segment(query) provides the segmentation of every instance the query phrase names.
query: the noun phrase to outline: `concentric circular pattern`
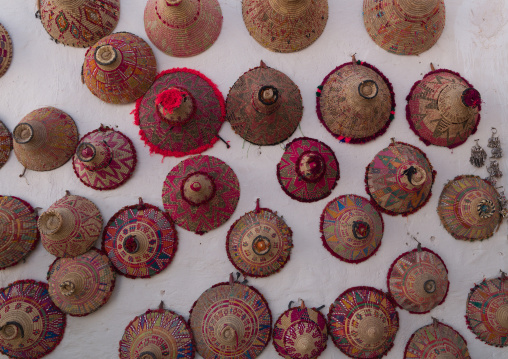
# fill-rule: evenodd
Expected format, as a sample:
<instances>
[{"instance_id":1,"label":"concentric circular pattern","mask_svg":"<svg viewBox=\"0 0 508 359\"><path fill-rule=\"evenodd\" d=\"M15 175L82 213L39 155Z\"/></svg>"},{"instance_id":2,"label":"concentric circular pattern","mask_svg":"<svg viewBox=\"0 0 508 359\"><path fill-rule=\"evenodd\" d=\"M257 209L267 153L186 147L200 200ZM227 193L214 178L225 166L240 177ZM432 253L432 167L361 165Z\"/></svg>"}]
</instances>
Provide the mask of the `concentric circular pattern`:
<instances>
[{"instance_id":1,"label":"concentric circular pattern","mask_svg":"<svg viewBox=\"0 0 508 359\"><path fill-rule=\"evenodd\" d=\"M327 347L328 334L326 320L320 312L313 308L302 308L298 307L289 309L280 316L274 325L273 338L273 344L279 355L287 359L313 359L318 357Z\"/></svg>"},{"instance_id":2,"label":"concentric circular pattern","mask_svg":"<svg viewBox=\"0 0 508 359\"><path fill-rule=\"evenodd\" d=\"M471 359L466 342L462 336L450 326L438 322L423 327L417 330L412 336L408 342L405 350L404 359Z\"/></svg>"},{"instance_id":3,"label":"concentric circular pattern","mask_svg":"<svg viewBox=\"0 0 508 359\"><path fill-rule=\"evenodd\" d=\"M449 285L447 268L441 258L435 253L423 247L421 250L416 249L412 251L404 253L393 262L390 268L387 279L387 283L390 295L400 307L412 313L421 314L426 313L444 302L447 294Z\"/></svg>"},{"instance_id":4,"label":"concentric circular pattern","mask_svg":"<svg viewBox=\"0 0 508 359\"><path fill-rule=\"evenodd\" d=\"M316 108L318 117L327 130L340 141L348 143L365 143L372 140L385 133L395 115L395 98L391 82L375 67L365 62L357 61L343 64L328 74L318 88L316 100Z\"/></svg>"},{"instance_id":5,"label":"concentric circular pattern","mask_svg":"<svg viewBox=\"0 0 508 359\"><path fill-rule=\"evenodd\" d=\"M35 247L39 239L39 233L37 229L37 214L30 204L16 197L6 196L0 196L0 270L14 265L27 256Z\"/></svg>"},{"instance_id":6,"label":"concentric circular pattern","mask_svg":"<svg viewBox=\"0 0 508 359\"><path fill-rule=\"evenodd\" d=\"M8 69L11 63L13 54L13 47L11 39L8 32L2 24L0 24L0 78L4 75Z\"/></svg>"},{"instance_id":7,"label":"concentric circular pattern","mask_svg":"<svg viewBox=\"0 0 508 359\"><path fill-rule=\"evenodd\" d=\"M363 358L367 359L380 358L390 350L399 327L399 318L394 304L384 292L371 287L355 287L347 290L337 298L330 308L328 316L329 330L334 344L345 354L353 358Z\"/></svg>"},{"instance_id":8,"label":"concentric circular pattern","mask_svg":"<svg viewBox=\"0 0 508 359\"><path fill-rule=\"evenodd\" d=\"M250 70L242 75L230 89L226 103L226 115L234 131L245 140L257 145L274 145L284 141L293 134L302 118L303 111L302 98L297 85L284 73L262 65ZM264 90L271 91L269 101L263 100Z\"/></svg>"},{"instance_id":9,"label":"concentric circular pattern","mask_svg":"<svg viewBox=\"0 0 508 359\"><path fill-rule=\"evenodd\" d=\"M302 137L294 140L286 145L286 149L280 161L277 166L277 177L282 188L287 195L296 200L304 202L313 202L327 197L335 187L340 177L339 165L332 149L325 144L312 138Z\"/></svg>"},{"instance_id":10,"label":"concentric circular pattern","mask_svg":"<svg viewBox=\"0 0 508 359\"><path fill-rule=\"evenodd\" d=\"M486 279L472 288L469 294L466 309L466 321L469 328L479 339L490 345L498 347L504 347L508 346L508 279L505 275L499 278Z\"/></svg>"},{"instance_id":11,"label":"concentric circular pattern","mask_svg":"<svg viewBox=\"0 0 508 359\"><path fill-rule=\"evenodd\" d=\"M4 124L0 120L0 169L1 169L8 159L10 153L12 149L12 136L11 134Z\"/></svg>"},{"instance_id":12,"label":"concentric circular pattern","mask_svg":"<svg viewBox=\"0 0 508 359\"><path fill-rule=\"evenodd\" d=\"M445 185L439 199L437 210L442 223L446 230L456 239L473 241L476 240L483 240L491 237L499 226L503 218L500 213L499 195L495 188L486 181L477 176L469 175L459 176ZM486 201L482 205L478 206L483 200L487 200L493 205L488 205ZM489 216L485 216L486 213L492 214Z\"/></svg>"},{"instance_id":13,"label":"concentric circular pattern","mask_svg":"<svg viewBox=\"0 0 508 359\"><path fill-rule=\"evenodd\" d=\"M183 317L169 310L161 310L149 310L142 315L135 317L126 328L123 336L119 344L119 349L120 359L145 358L159 358L193 359L195 354L192 332Z\"/></svg>"},{"instance_id":14,"label":"concentric circular pattern","mask_svg":"<svg viewBox=\"0 0 508 359\"><path fill-rule=\"evenodd\" d=\"M352 194L339 196L327 204L321 216L320 227L323 244L328 251L334 256L346 262L353 263L358 263L366 260L372 256L378 249L381 244L384 230L384 223L381 215L372 205L368 199Z\"/></svg>"},{"instance_id":15,"label":"concentric circular pattern","mask_svg":"<svg viewBox=\"0 0 508 359\"><path fill-rule=\"evenodd\" d=\"M445 7L444 0L428 0L424 1L412 0L364 0L363 5L363 15L365 27L370 36L374 41L378 45L386 51L400 55L417 55L431 48L437 41L441 35L445 25Z\"/></svg>"},{"instance_id":16,"label":"concentric circular pattern","mask_svg":"<svg viewBox=\"0 0 508 359\"><path fill-rule=\"evenodd\" d=\"M293 246L292 239L292 231L283 220L277 214L270 210L262 208L254 211L248 212L234 223L229 230L226 241L226 249L230 260L235 267L245 275L256 277L266 277L279 271L286 263L289 259L291 250Z\"/></svg>"},{"instance_id":17,"label":"concentric circular pattern","mask_svg":"<svg viewBox=\"0 0 508 359\"><path fill-rule=\"evenodd\" d=\"M48 293L48 284L31 280L19 280L0 290L0 326L3 332L0 336L0 351L9 357L38 359L52 352L62 339L66 324L66 316L53 303Z\"/></svg>"},{"instance_id":18,"label":"concentric circular pattern","mask_svg":"<svg viewBox=\"0 0 508 359\"><path fill-rule=\"evenodd\" d=\"M142 206L134 205L122 208L107 223L103 232L103 239L102 248L107 253L115 268L122 274L130 278L148 278L164 270L172 261L177 249L178 239L174 225L169 215L155 206L148 204L142 204Z\"/></svg>"},{"instance_id":19,"label":"concentric circular pattern","mask_svg":"<svg viewBox=\"0 0 508 359\"><path fill-rule=\"evenodd\" d=\"M242 12L245 25L251 36L262 46L272 51L286 53L299 51L307 47L317 40L324 30L328 19L328 0L301 0L297 1L277 0L244 0L242 3Z\"/></svg>"},{"instance_id":20,"label":"concentric circular pattern","mask_svg":"<svg viewBox=\"0 0 508 359\"><path fill-rule=\"evenodd\" d=\"M205 291L198 299L190 311L190 325L195 338L198 352L204 359L224 359L228 358L245 359L256 358L270 341L272 318L268 304L262 295L252 287L238 283L220 283Z\"/></svg>"},{"instance_id":21,"label":"concentric circular pattern","mask_svg":"<svg viewBox=\"0 0 508 359\"><path fill-rule=\"evenodd\" d=\"M87 50L83 66L82 73L84 81L91 92L101 100L109 103L118 104L131 103L145 94L152 84L156 77L156 59L150 47L144 40L137 36L126 32L112 34L103 38ZM96 59L97 55L96 50L108 45L115 51L114 60L111 64L103 65Z\"/></svg>"},{"instance_id":22,"label":"concentric circular pattern","mask_svg":"<svg viewBox=\"0 0 508 359\"><path fill-rule=\"evenodd\" d=\"M94 248L84 254L73 258L60 258L54 261L50 267L48 273L49 294L52 300L59 309L72 316L84 316L96 311L108 301L114 288L116 276L112 265L106 254Z\"/></svg>"}]
</instances>

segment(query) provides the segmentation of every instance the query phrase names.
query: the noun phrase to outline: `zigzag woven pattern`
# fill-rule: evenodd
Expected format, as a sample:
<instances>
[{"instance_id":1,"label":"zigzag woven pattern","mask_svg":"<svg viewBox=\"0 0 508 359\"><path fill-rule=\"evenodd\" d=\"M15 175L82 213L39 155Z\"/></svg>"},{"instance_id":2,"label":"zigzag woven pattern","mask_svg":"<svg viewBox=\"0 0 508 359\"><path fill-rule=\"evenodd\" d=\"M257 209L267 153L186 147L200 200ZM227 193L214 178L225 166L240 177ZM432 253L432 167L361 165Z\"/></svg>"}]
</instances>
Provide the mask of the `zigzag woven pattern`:
<instances>
[{"instance_id":1,"label":"zigzag woven pattern","mask_svg":"<svg viewBox=\"0 0 508 359\"><path fill-rule=\"evenodd\" d=\"M2 24L0 24L0 77L2 77L8 69L11 63L13 54L13 48L11 39L8 32Z\"/></svg>"},{"instance_id":2,"label":"zigzag woven pattern","mask_svg":"<svg viewBox=\"0 0 508 359\"><path fill-rule=\"evenodd\" d=\"M0 168L2 168L4 164L5 164L9 157L9 155L12 149L12 136L11 134L4 124L0 120Z\"/></svg>"}]
</instances>

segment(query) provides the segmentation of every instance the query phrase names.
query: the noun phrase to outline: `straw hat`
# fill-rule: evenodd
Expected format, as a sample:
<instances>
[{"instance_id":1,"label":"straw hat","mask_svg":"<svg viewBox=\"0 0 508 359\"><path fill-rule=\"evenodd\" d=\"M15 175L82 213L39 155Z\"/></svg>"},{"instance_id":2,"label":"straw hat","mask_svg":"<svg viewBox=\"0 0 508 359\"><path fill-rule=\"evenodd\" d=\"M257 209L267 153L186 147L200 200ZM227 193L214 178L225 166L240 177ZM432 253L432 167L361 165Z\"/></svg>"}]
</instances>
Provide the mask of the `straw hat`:
<instances>
[{"instance_id":1,"label":"straw hat","mask_svg":"<svg viewBox=\"0 0 508 359\"><path fill-rule=\"evenodd\" d=\"M416 212L428 202L432 193L431 189L435 179L436 173L425 154L417 147L401 142L395 142L392 138L392 143L378 153L367 167L365 177L366 190L377 209L390 215L401 215L406 216Z\"/></svg>"},{"instance_id":2,"label":"straw hat","mask_svg":"<svg viewBox=\"0 0 508 359\"><path fill-rule=\"evenodd\" d=\"M25 358L38 359L52 352L61 341L65 330L66 322L66 316L53 303L48 293L48 284L31 280L21 280L12 283L6 287L0 289L0 352L12 358Z\"/></svg>"},{"instance_id":3,"label":"straw hat","mask_svg":"<svg viewBox=\"0 0 508 359\"><path fill-rule=\"evenodd\" d=\"M72 161L75 174L84 185L99 190L110 190L118 187L128 180L132 175L137 163L137 157L135 148L131 140L120 131L116 131L108 127L101 126L100 128L85 135L80 141Z\"/></svg>"},{"instance_id":4,"label":"straw hat","mask_svg":"<svg viewBox=\"0 0 508 359\"><path fill-rule=\"evenodd\" d=\"M120 0L37 0L38 11L42 24L47 32L56 42L60 42L66 45L76 47L89 47L113 31L119 21Z\"/></svg>"},{"instance_id":5,"label":"straw hat","mask_svg":"<svg viewBox=\"0 0 508 359\"><path fill-rule=\"evenodd\" d=\"M0 77L2 77L8 69L11 63L13 54L13 47L11 39L8 32L2 24L0 24Z\"/></svg>"},{"instance_id":6,"label":"straw hat","mask_svg":"<svg viewBox=\"0 0 508 359\"><path fill-rule=\"evenodd\" d=\"M204 292L197 300L191 309L189 322L195 338L198 353L205 359L219 359L236 358L241 359L256 358L270 341L272 320L271 313L265 298L255 288L230 280L230 283L219 283Z\"/></svg>"},{"instance_id":7,"label":"straw hat","mask_svg":"<svg viewBox=\"0 0 508 359\"><path fill-rule=\"evenodd\" d=\"M157 207L150 204L144 204L141 198L139 204L125 207L118 211L107 223L103 232L102 247L119 273L130 278L147 278L157 274L163 270L171 263L177 249L178 239L173 222L168 214Z\"/></svg>"},{"instance_id":8,"label":"straw hat","mask_svg":"<svg viewBox=\"0 0 508 359\"><path fill-rule=\"evenodd\" d=\"M149 310L145 313L134 318L128 325L119 344L119 359L161 359L165 358L194 359L195 355L195 347L192 332L189 326L183 317L170 310L159 309L157 310Z\"/></svg>"},{"instance_id":9,"label":"straw hat","mask_svg":"<svg viewBox=\"0 0 508 359\"><path fill-rule=\"evenodd\" d=\"M94 244L101 232L102 226L102 217L99 210L94 203L84 197L71 195L67 192L65 196L50 206L38 219L38 227L41 234L43 247L50 253L58 257L75 257L88 251Z\"/></svg>"},{"instance_id":10,"label":"straw hat","mask_svg":"<svg viewBox=\"0 0 508 359\"><path fill-rule=\"evenodd\" d=\"M0 169L1 169L8 159L10 152L12 149L12 136L11 134L5 125L0 120Z\"/></svg>"},{"instance_id":11,"label":"straw hat","mask_svg":"<svg viewBox=\"0 0 508 359\"><path fill-rule=\"evenodd\" d=\"M279 355L287 359L299 359L303 358L312 359L317 358L326 349L328 337L327 325L325 317L315 308L306 308L302 300L302 305L299 307L291 308L286 311L279 317L274 326L273 335L273 344Z\"/></svg>"},{"instance_id":12,"label":"straw hat","mask_svg":"<svg viewBox=\"0 0 508 359\"><path fill-rule=\"evenodd\" d=\"M14 129L13 134L14 139L13 148L18 161L27 169L37 171L47 171L55 169L66 163L74 153L78 142L78 134L76 125L74 121L68 114L54 107L45 107L33 111L26 115Z\"/></svg>"},{"instance_id":13,"label":"straw hat","mask_svg":"<svg viewBox=\"0 0 508 359\"><path fill-rule=\"evenodd\" d=\"M317 201L326 197L331 193L340 177L339 165L332 149L322 142L315 139L304 137L295 139L286 145L284 154L277 166L277 176L279 183L286 194L297 201L306 202L312 202Z\"/></svg>"},{"instance_id":14,"label":"straw hat","mask_svg":"<svg viewBox=\"0 0 508 359\"><path fill-rule=\"evenodd\" d=\"M262 46L272 51L286 53L295 52L306 48L319 38L325 28L328 18L328 0L243 0L242 7L243 18L247 29L252 37Z\"/></svg>"},{"instance_id":15,"label":"straw hat","mask_svg":"<svg viewBox=\"0 0 508 359\"><path fill-rule=\"evenodd\" d=\"M316 108L318 117L327 130L335 137L342 142L351 143L366 143L385 133L395 115L395 97L391 83L377 68L364 62L356 61L353 56L353 62L346 63L336 68L326 76L322 83L318 88L316 100L317 104Z\"/></svg>"},{"instance_id":16,"label":"straw hat","mask_svg":"<svg viewBox=\"0 0 508 359\"><path fill-rule=\"evenodd\" d=\"M135 124L139 125L141 138L149 147L151 153L158 153L164 156L174 156L179 157L187 155L200 153L211 147L218 139L218 134L225 117L225 106L222 94L212 81L197 71L185 68L174 68L160 73L151 87L145 95L137 101L134 113L135 117Z\"/></svg>"},{"instance_id":17,"label":"straw hat","mask_svg":"<svg viewBox=\"0 0 508 359\"><path fill-rule=\"evenodd\" d=\"M165 209L173 219L178 226L201 235L220 226L230 218L234 212L238 203L240 195L240 187L238 179L233 170L224 162L216 157L199 155L182 161L169 172L164 182L162 192L162 199Z\"/></svg>"},{"instance_id":18,"label":"straw hat","mask_svg":"<svg viewBox=\"0 0 508 359\"><path fill-rule=\"evenodd\" d=\"M152 50L146 42L136 35L125 32L119 32L103 38L87 50L82 69L82 80L93 94L103 101L115 104L124 104L133 102L145 94L155 80L156 72L156 60Z\"/></svg>"},{"instance_id":19,"label":"straw hat","mask_svg":"<svg viewBox=\"0 0 508 359\"><path fill-rule=\"evenodd\" d=\"M406 117L412 130L427 145L432 145L454 148L465 142L470 135L475 133L480 120L481 100L479 92L466 80L457 73L447 70L436 70L430 72L414 84L407 98Z\"/></svg>"},{"instance_id":20,"label":"straw hat","mask_svg":"<svg viewBox=\"0 0 508 359\"><path fill-rule=\"evenodd\" d=\"M104 305L109 299L114 288L116 276L113 267L106 254L93 247L91 250L81 255L71 258L58 258L50 266L47 276L49 287L49 294L52 300L63 312L73 316L85 316L94 312Z\"/></svg>"},{"instance_id":21,"label":"straw hat","mask_svg":"<svg viewBox=\"0 0 508 359\"><path fill-rule=\"evenodd\" d=\"M260 66L250 70L242 75L230 89L226 102L226 112L227 118L235 132L247 141L257 145L274 145L286 140L293 134L302 118L303 111L302 98L297 85L287 76L281 72L268 67L262 61Z\"/></svg>"},{"instance_id":22,"label":"straw hat","mask_svg":"<svg viewBox=\"0 0 508 359\"><path fill-rule=\"evenodd\" d=\"M198 55L208 49L216 40L220 34L223 20L220 4L217 0L148 0L145 8L144 17L145 30L149 38L158 49L169 55L179 57L186 57Z\"/></svg>"},{"instance_id":23,"label":"straw hat","mask_svg":"<svg viewBox=\"0 0 508 359\"><path fill-rule=\"evenodd\" d=\"M399 327L399 320L395 305L385 293L372 287L355 287L347 290L342 294L331 304L328 316L330 334L335 345L345 354L354 358L380 358L390 350Z\"/></svg>"},{"instance_id":24,"label":"straw hat","mask_svg":"<svg viewBox=\"0 0 508 359\"><path fill-rule=\"evenodd\" d=\"M479 339L490 345L498 347L504 347L508 346L508 279L503 272L500 278L485 279L480 283L475 285L471 290L468 296L466 311L466 321L469 328Z\"/></svg>"},{"instance_id":25,"label":"straw hat","mask_svg":"<svg viewBox=\"0 0 508 359\"><path fill-rule=\"evenodd\" d=\"M370 36L377 45L390 52L400 55L417 55L431 48L437 41L441 35L445 25L445 9L444 0L385 0L381 2L378 0L364 0L363 5L363 15L365 27Z\"/></svg>"},{"instance_id":26,"label":"straw hat","mask_svg":"<svg viewBox=\"0 0 508 359\"><path fill-rule=\"evenodd\" d=\"M459 333L449 326L434 320L434 323L423 327L415 331L407 343L403 359L471 359L465 339Z\"/></svg>"},{"instance_id":27,"label":"straw hat","mask_svg":"<svg viewBox=\"0 0 508 359\"><path fill-rule=\"evenodd\" d=\"M231 226L226 239L226 249L230 262L241 272L246 276L259 277L265 277L275 273L282 269L286 263L290 258L290 253L293 246L292 237L292 231L285 221L274 212L266 208L260 208L258 199L256 210L246 213L241 217Z\"/></svg>"},{"instance_id":28,"label":"straw hat","mask_svg":"<svg viewBox=\"0 0 508 359\"><path fill-rule=\"evenodd\" d=\"M402 308L414 314L423 314L428 312L437 306L443 303L447 294L449 285L447 268L444 262L437 254L426 248L421 248L419 245L419 248L402 254L393 262L389 270L387 278L387 284L390 294L396 303Z\"/></svg>"},{"instance_id":29,"label":"straw hat","mask_svg":"<svg viewBox=\"0 0 508 359\"><path fill-rule=\"evenodd\" d=\"M329 202L322 212L320 223L320 229L322 241L325 248L334 256L348 263L359 263L365 261L377 252L382 240L384 229L384 223L381 215L372 205L368 199L352 194L340 196Z\"/></svg>"},{"instance_id":30,"label":"straw hat","mask_svg":"<svg viewBox=\"0 0 508 359\"><path fill-rule=\"evenodd\" d=\"M16 197L6 196L0 196L0 270L13 266L28 255L33 250L37 244L39 239L39 233L37 229L37 214L30 204Z\"/></svg>"},{"instance_id":31,"label":"straw hat","mask_svg":"<svg viewBox=\"0 0 508 359\"><path fill-rule=\"evenodd\" d=\"M442 223L446 230L456 239L473 241L476 240L483 240L489 238L495 233L503 218L500 213L501 209L498 199L499 195L495 188L488 182L477 176L469 175L465 175L456 177L445 185L439 199L437 210Z\"/></svg>"}]
</instances>

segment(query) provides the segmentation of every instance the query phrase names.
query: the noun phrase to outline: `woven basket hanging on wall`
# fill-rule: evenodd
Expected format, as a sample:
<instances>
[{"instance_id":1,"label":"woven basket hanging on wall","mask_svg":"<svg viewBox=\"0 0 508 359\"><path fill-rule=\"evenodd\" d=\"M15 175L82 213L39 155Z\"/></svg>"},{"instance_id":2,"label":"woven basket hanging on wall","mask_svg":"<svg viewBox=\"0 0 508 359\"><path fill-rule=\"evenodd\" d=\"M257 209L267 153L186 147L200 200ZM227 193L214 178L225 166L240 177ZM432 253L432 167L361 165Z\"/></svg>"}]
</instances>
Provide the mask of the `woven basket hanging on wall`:
<instances>
[{"instance_id":1,"label":"woven basket hanging on wall","mask_svg":"<svg viewBox=\"0 0 508 359\"><path fill-rule=\"evenodd\" d=\"M262 61L260 66L250 70L242 75L230 89L226 102L226 116L234 131L245 140L257 145L274 145L284 141L292 135L301 121L303 112L302 98L297 85L287 76L281 72L267 67Z\"/></svg>"},{"instance_id":2,"label":"woven basket hanging on wall","mask_svg":"<svg viewBox=\"0 0 508 359\"><path fill-rule=\"evenodd\" d=\"M45 107L33 111L26 115L14 129L13 134L14 141L13 146L14 152L19 162L27 169L37 171L47 171L55 169L66 163L72 156L75 152L78 140L78 134L76 125L74 121L68 114L54 107Z\"/></svg>"},{"instance_id":3,"label":"woven basket hanging on wall","mask_svg":"<svg viewBox=\"0 0 508 359\"><path fill-rule=\"evenodd\" d=\"M11 134L5 125L0 120L0 170L7 161L9 157L9 155L12 149L12 143L13 143Z\"/></svg>"},{"instance_id":4,"label":"woven basket hanging on wall","mask_svg":"<svg viewBox=\"0 0 508 359\"><path fill-rule=\"evenodd\" d=\"M407 98L406 117L412 130L427 145L432 145L454 148L465 142L470 135L475 133L480 120L481 100L479 92L466 80L457 73L447 70L436 70L430 72L414 84Z\"/></svg>"},{"instance_id":5,"label":"woven basket hanging on wall","mask_svg":"<svg viewBox=\"0 0 508 359\"><path fill-rule=\"evenodd\" d=\"M6 196L0 196L0 270L15 265L35 249L39 239L39 233L37 229L37 214L30 204L16 197Z\"/></svg>"},{"instance_id":6,"label":"woven basket hanging on wall","mask_svg":"<svg viewBox=\"0 0 508 359\"><path fill-rule=\"evenodd\" d=\"M11 39L8 32L2 24L0 24L0 78L4 75L8 69L11 63L13 54L13 47Z\"/></svg>"},{"instance_id":7,"label":"woven basket hanging on wall","mask_svg":"<svg viewBox=\"0 0 508 359\"><path fill-rule=\"evenodd\" d=\"M262 46L272 51L277 52L287 53L299 51L307 47L316 41L320 36L324 30L328 19L328 0L242 0L242 10L244 22L247 29L251 36Z\"/></svg>"},{"instance_id":8,"label":"woven basket hanging on wall","mask_svg":"<svg viewBox=\"0 0 508 359\"><path fill-rule=\"evenodd\" d=\"M217 39L221 31L223 19L220 5L217 0L148 0L144 13L144 22L145 30L150 40L158 49L171 56L180 57L188 57L197 55L203 52L213 45Z\"/></svg>"},{"instance_id":9,"label":"woven basket hanging on wall","mask_svg":"<svg viewBox=\"0 0 508 359\"><path fill-rule=\"evenodd\" d=\"M53 351L62 339L66 325L66 317L52 301L48 292L48 284L31 280L20 280L0 289L0 352L12 358L22 358L39 359Z\"/></svg>"},{"instance_id":10,"label":"woven basket hanging on wall","mask_svg":"<svg viewBox=\"0 0 508 359\"><path fill-rule=\"evenodd\" d=\"M88 47L94 44L102 38L112 32L118 23L120 8L120 0L37 0L37 4L41 22L48 34L56 41L68 46L79 47Z\"/></svg>"},{"instance_id":11,"label":"woven basket hanging on wall","mask_svg":"<svg viewBox=\"0 0 508 359\"><path fill-rule=\"evenodd\" d=\"M483 240L489 238L495 233L503 218L500 213L501 207L499 201L499 195L496 189L488 182L477 176L469 175L465 175L456 177L445 185L441 193L438 203L437 211L443 225L448 232L456 239L473 241L478 240Z\"/></svg>"},{"instance_id":12,"label":"woven basket hanging on wall","mask_svg":"<svg viewBox=\"0 0 508 359\"><path fill-rule=\"evenodd\" d=\"M151 48L141 37L125 32L119 32L103 38L87 50L82 69L82 79L92 93L101 100L108 103L119 104L132 103L145 94L155 79L157 71L155 57Z\"/></svg>"},{"instance_id":13,"label":"woven basket hanging on wall","mask_svg":"<svg viewBox=\"0 0 508 359\"><path fill-rule=\"evenodd\" d=\"M445 7L444 0L428 0L424 1L406 0L363 0L363 17L366 30L375 43L385 50L392 53L400 55L417 55L431 48L437 41L441 35L445 25Z\"/></svg>"}]
</instances>

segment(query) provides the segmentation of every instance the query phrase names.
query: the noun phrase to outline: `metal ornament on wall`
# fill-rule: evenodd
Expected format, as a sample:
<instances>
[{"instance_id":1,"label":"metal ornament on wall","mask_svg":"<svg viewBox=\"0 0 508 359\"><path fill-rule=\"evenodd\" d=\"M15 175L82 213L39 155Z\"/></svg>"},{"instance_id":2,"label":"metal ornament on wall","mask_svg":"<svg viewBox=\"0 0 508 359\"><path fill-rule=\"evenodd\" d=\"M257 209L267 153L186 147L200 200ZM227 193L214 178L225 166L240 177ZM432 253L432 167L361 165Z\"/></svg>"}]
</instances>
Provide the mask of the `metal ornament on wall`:
<instances>
[{"instance_id":1,"label":"metal ornament on wall","mask_svg":"<svg viewBox=\"0 0 508 359\"><path fill-rule=\"evenodd\" d=\"M487 147L491 148L491 158L501 158L502 156L502 149L500 144L500 140L499 136L495 136L497 133L497 129L493 127L490 129L492 130L492 134L488 141Z\"/></svg>"},{"instance_id":2,"label":"metal ornament on wall","mask_svg":"<svg viewBox=\"0 0 508 359\"><path fill-rule=\"evenodd\" d=\"M470 163L474 166L479 168L483 166L485 163L486 158L487 160L487 154L483 148L478 144L479 139L475 139L475 143L476 143L471 149Z\"/></svg>"},{"instance_id":3,"label":"metal ornament on wall","mask_svg":"<svg viewBox=\"0 0 508 359\"><path fill-rule=\"evenodd\" d=\"M0 170L7 161L13 145L12 136L10 132L7 128L3 123L4 122L0 121Z\"/></svg>"},{"instance_id":4,"label":"metal ornament on wall","mask_svg":"<svg viewBox=\"0 0 508 359\"><path fill-rule=\"evenodd\" d=\"M13 54L13 48L12 41L7 31L4 26L0 23L0 79L4 75L10 66L12 60Z\"/></svg>"}]
</instances>

